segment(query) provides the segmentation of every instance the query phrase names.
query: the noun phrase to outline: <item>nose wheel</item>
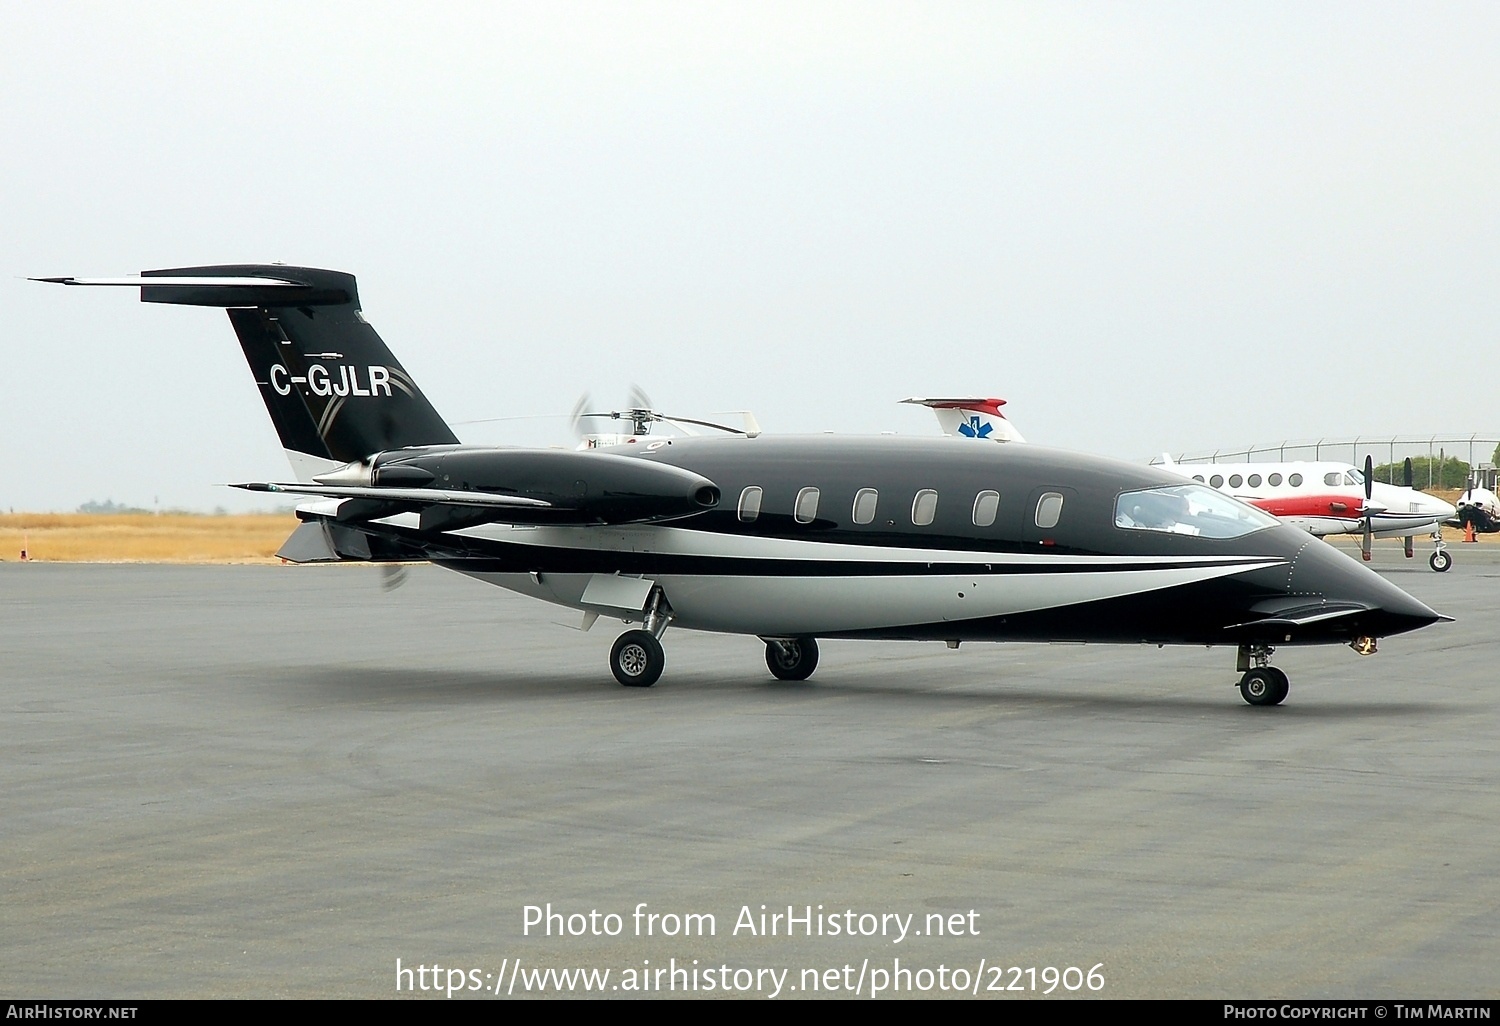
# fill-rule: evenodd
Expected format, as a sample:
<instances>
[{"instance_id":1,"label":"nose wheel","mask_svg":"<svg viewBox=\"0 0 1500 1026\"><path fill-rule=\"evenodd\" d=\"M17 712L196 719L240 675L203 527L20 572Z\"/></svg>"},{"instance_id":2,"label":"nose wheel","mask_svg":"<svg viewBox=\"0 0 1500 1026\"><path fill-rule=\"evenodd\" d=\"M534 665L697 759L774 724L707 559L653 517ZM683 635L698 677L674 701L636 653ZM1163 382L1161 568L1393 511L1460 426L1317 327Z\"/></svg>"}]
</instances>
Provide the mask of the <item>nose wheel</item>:
<instances>
[{"instance_id":1,"label":"nose wheel","mask_svg":"<svg viewBox=\"0 0 1500 1026\"><path fill-rule=\"evenodd\" d=\"M1289 692L1289 680L1286 674L1278 668L1268 666L1248 670L1241 678L1239 686L1242 696L1247 703L1256 706L1271 706L1283 703Z\"/></svg>"},{"instance_id":2,"label":"nose wheel","mask_svg":"<svg viewBox=\"0 0 1500 1026\"><path fill-rule=\"evenodd\" d=\"M1243 699L1249 704L1255 706L1272 706L1281 704L1289 694L1289 677L1278 668L1269 665L1269 660L1274 651L1272 646L1261 643L1240 645L1237 660L1237 669L1243 673L1238 685Z\"/></svg>"}]
</instances>

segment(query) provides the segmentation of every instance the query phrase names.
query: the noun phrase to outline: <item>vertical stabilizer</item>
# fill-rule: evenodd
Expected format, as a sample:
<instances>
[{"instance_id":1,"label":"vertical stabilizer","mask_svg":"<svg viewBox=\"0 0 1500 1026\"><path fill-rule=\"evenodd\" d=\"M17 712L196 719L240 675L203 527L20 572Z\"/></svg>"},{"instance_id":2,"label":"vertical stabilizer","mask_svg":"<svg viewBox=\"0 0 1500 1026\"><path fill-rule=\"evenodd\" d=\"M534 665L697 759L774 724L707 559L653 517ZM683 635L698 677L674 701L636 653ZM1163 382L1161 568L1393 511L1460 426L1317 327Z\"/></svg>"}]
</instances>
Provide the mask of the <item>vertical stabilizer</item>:
<instances>
[{"instance_id":1,"label":"vertical stabilizer","mask_svg":"<svg viewBox=\"0 0 1500 1026\"><path fill-rule=\"evenodd\" d=\"M1000 409L1007 400L996 398L931 398L913 397L902 400L903 403L923 405L933 410L944 433L953 436L1001 442L1024 442L1024 438L1004 416Z\"/></svg>"},{"instance_id":2,"label":"vertical stabilizer","mask_svg":"<svg viewBox=\"0 0 1500 1026\"><path fill-rule=\"evenodd\" d=\"M139 285L142 302L225 307L269 414L298 476L305 479L318 470L359 460L380 451L408 446L457 443L455 436L360 311L355 277L344 272L291 266L243 264L152 270L130 279L41 279L73 285Z\"/></svg>"}]
</instances>

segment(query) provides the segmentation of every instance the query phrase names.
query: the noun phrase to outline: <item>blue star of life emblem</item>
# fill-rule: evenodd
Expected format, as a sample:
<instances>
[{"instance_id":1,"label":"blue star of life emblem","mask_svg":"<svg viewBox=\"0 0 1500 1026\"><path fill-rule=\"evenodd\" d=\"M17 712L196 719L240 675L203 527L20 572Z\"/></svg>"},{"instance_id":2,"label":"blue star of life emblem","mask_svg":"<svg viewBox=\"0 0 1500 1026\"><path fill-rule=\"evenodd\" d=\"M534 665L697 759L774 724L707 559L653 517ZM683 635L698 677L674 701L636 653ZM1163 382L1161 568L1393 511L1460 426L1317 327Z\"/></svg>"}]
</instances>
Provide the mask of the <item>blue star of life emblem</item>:
<instances>
[{"instance_id":1,"label":"blue star of life emblem","mask_svg":"<svg viewBox=\"0 0 1500 1026\"><path fill-rule=\"evenodd\" d=\"M959 425L958 432L966 437L978 438L982 439L991 434L993 427L989 422L981 422L981 418L977 416L970 416L966 422Z\"/></svg>"}]
</instances>

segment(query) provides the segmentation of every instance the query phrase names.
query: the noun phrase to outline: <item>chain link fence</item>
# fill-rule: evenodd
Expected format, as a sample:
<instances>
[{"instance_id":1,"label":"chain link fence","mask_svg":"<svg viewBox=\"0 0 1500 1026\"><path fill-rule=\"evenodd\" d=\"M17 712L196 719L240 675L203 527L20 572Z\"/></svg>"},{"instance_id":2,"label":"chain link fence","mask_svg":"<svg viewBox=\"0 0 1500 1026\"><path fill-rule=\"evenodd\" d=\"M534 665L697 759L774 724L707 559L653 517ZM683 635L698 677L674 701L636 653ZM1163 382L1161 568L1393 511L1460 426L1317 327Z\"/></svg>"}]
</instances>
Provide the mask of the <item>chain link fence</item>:
<instances>
[{"instance_id":1,"label":"chain link fence","mask_svg":"<svg viewBox=\"0 0 1500 1026\"><path fill-rule=\"evenodd\" d=\"M1493 457L1500 446L1500 433L1469 435L1399 436L1363 436L1277 442L1273 444L1178 454L1172 457L1176 462L1183 463L1332 461L1361 466L1367 454L1381 470L1377 477L1398 483L1399 467L1407 457L1414 461L1416 473L1414 483L1419 488L1438 486L1436 478L1445 462L1454 459L1467 463L1470 473L1477 475L1482 486L1494 489L1497 475ZM1163 461L1159 455L1151 463L1158 464Z\"/></svg>"}]
</instances>

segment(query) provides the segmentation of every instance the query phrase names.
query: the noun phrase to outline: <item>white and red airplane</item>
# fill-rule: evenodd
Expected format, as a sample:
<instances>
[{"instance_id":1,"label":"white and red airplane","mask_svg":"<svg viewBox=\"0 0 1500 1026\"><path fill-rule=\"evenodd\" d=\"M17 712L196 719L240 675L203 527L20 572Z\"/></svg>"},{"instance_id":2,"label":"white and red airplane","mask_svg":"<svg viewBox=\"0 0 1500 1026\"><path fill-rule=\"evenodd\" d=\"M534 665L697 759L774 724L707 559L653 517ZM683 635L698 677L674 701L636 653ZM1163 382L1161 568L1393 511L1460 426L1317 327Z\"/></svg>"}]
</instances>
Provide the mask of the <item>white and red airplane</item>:
<instances>
[{"instance_id":1,"label":"white and red airplane","mask_svg":"<svg viewBox=\"0 0 1500 1026\"><path fill-rule=\"evenodd\" d=\"M1410 463L1406 465L1408 483L1405 487L1373 481L1369 458L1363 471L1350 464L1334 462L1177 464L1166 456L1162 466L1234 496L1318 537L1347 534L1363 536L1362 555L1368 561L1374 537L1403 537L1407 557L1413 556L1412 539L1415 534L1431 534L1434 548L1428 563L1434 571L1445 572L1453 563L1441 535L1441 524L1455 516L1456 508L1440 498L1410 488ZM1001 441L1025 441L1000 411L1006 400L994 398L910 398L902 401L932 408L947 435Z\"/></svg>"},{"instance_id":2,"label":"white and red airplane","mask_svg":"<svg viewBox=\"0 0 1500 1026\"><path fill-rule=\"evenodd\" d=\"M1376 537L1404 537L1407 557L1411 557L1413 535L1430 533L1434 547L1428 563L1434 571L1445 572L1453 564L1441 535L1441 525L1456 514L1455 507L1442 499L1409 487L1374 481L1369 456L1363 470L1346 463L1329 462L1177 464L1165 458L1163 466L1254 505L1317 536L1344 534L1363 536L1362 555L1369 560L1371 540Z\"/></svg>"}]
</instances>

